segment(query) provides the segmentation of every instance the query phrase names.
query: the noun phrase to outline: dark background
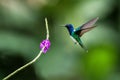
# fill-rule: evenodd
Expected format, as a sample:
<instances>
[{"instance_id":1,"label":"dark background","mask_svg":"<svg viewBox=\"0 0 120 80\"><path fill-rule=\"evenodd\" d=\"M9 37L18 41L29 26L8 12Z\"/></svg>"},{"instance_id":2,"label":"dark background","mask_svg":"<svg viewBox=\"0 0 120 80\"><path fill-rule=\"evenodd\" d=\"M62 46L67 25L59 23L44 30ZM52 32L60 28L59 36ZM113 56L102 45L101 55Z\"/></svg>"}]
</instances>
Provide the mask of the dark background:
<instances>
[{"instance_id":1,"label":"dark background","mask_svg":"<svg viewBox=\"0 0 120 80\"><path fill-rule=\"evenodd\" d=\"M0 0L0 80L21 66L32 60L39 52L39 44L42 40L46 38L45 20L44 22L45 17L49 18L48 19L50 33L50 37L51 45L50 49L47 53L42 55L34 64L21 71L9 79L12 80L120 80L120 27L119 23L120 21L119 4L118 0ZM70 23L71 23L76 27L81 25L87 21L98 16L99 18L98 22L96 23L97 27L91 31L83 35L81 38L85 46L88 48L89 52L87 54L79 45L75 45L70 38L66 28L59 27L60 25L64 25Z\"/></svg>"}]
</instances>

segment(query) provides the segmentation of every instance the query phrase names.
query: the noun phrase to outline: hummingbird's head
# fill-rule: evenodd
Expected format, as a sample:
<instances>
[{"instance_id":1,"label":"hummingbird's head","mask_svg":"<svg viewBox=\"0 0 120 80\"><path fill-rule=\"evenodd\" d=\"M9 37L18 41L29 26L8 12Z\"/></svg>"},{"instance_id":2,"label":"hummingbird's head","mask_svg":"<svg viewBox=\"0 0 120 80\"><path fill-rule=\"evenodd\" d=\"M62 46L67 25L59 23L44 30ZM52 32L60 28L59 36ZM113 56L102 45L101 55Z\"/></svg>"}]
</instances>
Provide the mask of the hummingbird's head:
<instances>
[{"instance_id":1,"label":"hummingbird's head","mask_svg":"<svg viewBox=\"0 0 120 80\"><path fill-rule=\"evenodd\" d=\"M66 24L65 26L68 30L71 36L72 31L74 31L73 25L71 24Z\"/></svg>"},{"instance_id":2,"label":"hummingbird's head","mask_svg":"<svg viewBox=\"0 0 120 80\"><path fill-rule=\"evenodd\" d=\"M65 26L66 28L70 28L74 26L71 24L66 24Z\"/></svg>"}]
</instances>

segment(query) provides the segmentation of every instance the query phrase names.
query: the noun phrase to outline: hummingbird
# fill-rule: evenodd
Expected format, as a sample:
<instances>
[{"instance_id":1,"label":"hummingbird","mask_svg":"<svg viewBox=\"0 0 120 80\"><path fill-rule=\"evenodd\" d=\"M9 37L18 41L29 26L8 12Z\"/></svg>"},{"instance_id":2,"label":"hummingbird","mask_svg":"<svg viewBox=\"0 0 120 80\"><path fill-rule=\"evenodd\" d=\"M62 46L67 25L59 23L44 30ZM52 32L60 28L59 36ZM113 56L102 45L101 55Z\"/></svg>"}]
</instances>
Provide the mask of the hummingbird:
<instances>
[{"instance_id":1,"label":"hummingbird","mask_svg":"<svg viewBox=\"0 0 120 80\"><path fill-rule=\"evenodd\" d=\"M83 44L83 43L80 38L83 34L87 32L96 27L96 26L93 25L97 22L97 20L100 18L96 17L98 18L94 18L90 20L84 24L75 29L74 28L72 24L67 24L63 27L66 27L69 33L70 37L74 42L75 44L79 44L87 53L88 51L88 50Z\"/></svg>"}]
</instances>

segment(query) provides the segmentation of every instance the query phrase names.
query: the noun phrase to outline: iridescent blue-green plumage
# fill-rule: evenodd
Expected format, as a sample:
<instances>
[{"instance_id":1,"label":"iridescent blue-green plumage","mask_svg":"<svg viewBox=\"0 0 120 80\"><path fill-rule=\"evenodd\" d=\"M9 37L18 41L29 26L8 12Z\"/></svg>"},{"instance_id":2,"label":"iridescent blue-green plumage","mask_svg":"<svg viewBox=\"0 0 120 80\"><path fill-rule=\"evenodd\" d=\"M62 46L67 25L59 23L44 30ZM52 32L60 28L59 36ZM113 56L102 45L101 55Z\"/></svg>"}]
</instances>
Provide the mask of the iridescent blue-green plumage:
<instances>
[{"instance_id":1,"label":"iridescent blue-green plumage","mask_svg":"<svg viewBox=\"0 0 120 80\"><path fill-rule=\"evenodd\" d=\"M75 43L78 43L81 47L87 51L87 49L83 44L80 38L85 32L87 32L95 27L96 26L93 26L96 22L98 20L98 16L97 18L95 18L87 22L81 26L75 29L74 28L72 24L68 24L64 26L67 28L71 38L73 39Z\"/></svg>"}]
</instances>

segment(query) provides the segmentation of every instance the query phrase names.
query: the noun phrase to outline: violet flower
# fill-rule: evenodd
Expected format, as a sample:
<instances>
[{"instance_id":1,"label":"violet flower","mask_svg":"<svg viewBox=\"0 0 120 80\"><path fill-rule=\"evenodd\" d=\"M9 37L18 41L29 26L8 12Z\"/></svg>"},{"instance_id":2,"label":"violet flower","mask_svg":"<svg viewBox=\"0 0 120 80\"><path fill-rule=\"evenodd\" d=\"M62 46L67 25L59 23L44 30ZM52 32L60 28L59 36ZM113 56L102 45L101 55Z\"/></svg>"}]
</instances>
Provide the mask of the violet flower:
<instances>
[{"instance_id":1,"label":"violet flower","mask_svg":"<svg viewBox=\"0 0 120 80\"><path fill-rule=\"evenodd\" d=\"M49 40L47 39L45 40L43 40L40 44L40 48L41 50L44 46L45 47L43 51L43 53L46 53L50 47L51 44Z\"/></svg>"}]
</instances>

